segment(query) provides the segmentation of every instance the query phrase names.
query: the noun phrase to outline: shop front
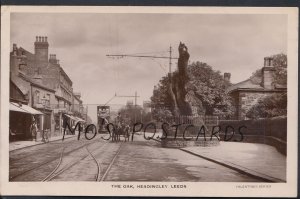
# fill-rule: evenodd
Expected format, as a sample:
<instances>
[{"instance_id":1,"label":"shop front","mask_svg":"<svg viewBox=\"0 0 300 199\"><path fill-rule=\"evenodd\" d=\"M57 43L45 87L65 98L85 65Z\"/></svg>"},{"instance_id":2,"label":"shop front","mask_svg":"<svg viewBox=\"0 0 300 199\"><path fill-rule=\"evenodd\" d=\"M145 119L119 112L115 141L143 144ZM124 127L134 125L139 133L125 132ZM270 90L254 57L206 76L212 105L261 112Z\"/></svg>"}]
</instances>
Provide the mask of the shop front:
<instances>
[{"instance_id":1,"label":"shop front","mask_svg":"<svg viewBox=\"0 0 300 199\"><path fill-rule=\"evenodd\" d=\"M19 141L32 140L33 138L31 132L31 126L33 122L33 120L37 121L37 126L39 131L41 129L43 113L26 105L19 103L10 102L9 123L9 140L10 142L15 141Z\"/></svg>"}]
</instances>

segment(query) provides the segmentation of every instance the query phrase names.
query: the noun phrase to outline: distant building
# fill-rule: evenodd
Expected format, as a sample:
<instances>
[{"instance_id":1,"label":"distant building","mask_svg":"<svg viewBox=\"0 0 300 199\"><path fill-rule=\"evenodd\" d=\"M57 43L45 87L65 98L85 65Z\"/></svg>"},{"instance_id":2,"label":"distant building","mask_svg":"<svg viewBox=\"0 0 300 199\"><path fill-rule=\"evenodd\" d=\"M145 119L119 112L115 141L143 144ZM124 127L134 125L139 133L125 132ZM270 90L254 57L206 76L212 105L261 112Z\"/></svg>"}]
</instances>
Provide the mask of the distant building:
<instances>
[{"instance_id":1,"label":"distant building","mask_svg":"<svg viewBox=\"0 0 300 199\"><path fill-rule=\"evenodd\" d=\"M145 112L146 113L150 113L151 111L151 101L143 101L143 108Z\"/></svg>"},{"instance_id":2,"label":"distant building","mask_svg":"<svg viewBox=\"0 0 300 199\"><path fill-rule=\"evenodd\" d=\"M73 113L80 117L84 116L82 115L83 113L83 107L82 100L80 99L81 97L81 93L77 92L78 93L74 92L72 96L72 109Z\"/></svg>"},{"instance_id":3,"label":"distant building","mask_svg":"<svg viewBox=\"0 0 300 199\"><path fill-rule=\"evenodd\" d=\"M264 66L262 69L262 77L259 83L255 83L253 79L248 79L244 81L232 85L227 88L227 93L233 98L235 106L236 111L235 118L240 120L247 119L246 114L249 109L258 102L258 100L266 96L276 93L282 93L287 92L287 85L280 85L275 83L273 74L275 70L273 66L273 58L269 57L264 57Z\"/></svg>"}]
</instances>

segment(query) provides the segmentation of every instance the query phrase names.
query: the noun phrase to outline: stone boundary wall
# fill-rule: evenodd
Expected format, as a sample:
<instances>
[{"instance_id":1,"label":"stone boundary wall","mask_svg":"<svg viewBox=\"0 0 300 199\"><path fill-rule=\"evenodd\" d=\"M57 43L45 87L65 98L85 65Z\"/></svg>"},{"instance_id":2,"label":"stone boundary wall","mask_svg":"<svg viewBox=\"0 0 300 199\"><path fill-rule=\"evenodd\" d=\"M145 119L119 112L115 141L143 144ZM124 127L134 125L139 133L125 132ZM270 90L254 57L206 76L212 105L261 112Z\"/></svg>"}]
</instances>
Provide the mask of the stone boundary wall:
<instances>
[{"instance_id":1,"label":"stone boundary wall","mask_svg":"<svg viewBox=\"0 0 300 199\"><path fill-rule=\"evenodd\" d=\"M241 136L237 133L239 127L243 126L247 127L242 129L243 138L242 142L257 143L267 144L273 146L280 152L286 155L287 141L287 117L273 117L275 118L270 118L254 120L226 121L220 121L219 125L221 126L222 131L220 135L221 140L224 140L226 126L231 126L234 128L235 134L229 141L240 140ZM226 136L231 136L232 131L228 131L228 135Z\"/></svg>"}]
</instances>

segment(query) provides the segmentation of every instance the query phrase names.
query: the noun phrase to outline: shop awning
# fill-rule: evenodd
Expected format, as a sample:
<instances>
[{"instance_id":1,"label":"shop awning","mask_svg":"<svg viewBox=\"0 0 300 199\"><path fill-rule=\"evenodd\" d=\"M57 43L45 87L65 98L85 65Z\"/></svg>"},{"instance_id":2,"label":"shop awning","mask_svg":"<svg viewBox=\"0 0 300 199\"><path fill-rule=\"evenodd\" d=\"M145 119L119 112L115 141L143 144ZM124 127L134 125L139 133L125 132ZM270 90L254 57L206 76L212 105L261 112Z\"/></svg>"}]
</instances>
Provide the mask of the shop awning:
<instances>
[{"instance_id":1,"label":"shop awning","mask_svg":"<svg viewBox=\"0 0 300 199\"><path fill-rule=\"evenodd\" d=\"M18 103L10 102L10 109L11 111L15 111L22 112L35 115L43 115L43 113L35 109L32 108L32 107L22 104L21 107Z\"/></svg>"},{"instance_id":2,"label":"shop awning","mask_svg":"<svg viewBox=\"0 0 300 199\"><path fill-rule=\"evenodd\" d=\"M76 118L70 115L66 114L64 115L66 116L73 120L76 120Z\"/></svg>"},{"instance_id":3,"label":"shop awning","mask_svg":"<svg viewBox=\"0 0 300 199\"><path fill-rule=\"evenodd\" d=\"M75 116L76 120L76 121L83 122L84 122L86 121L80 118L76 117Z\"/></svg>"},{"instance_id":4,"label":"shop awning","mask_svg":"<svg viewBox=\"0 0 300 199\"><path fill-rule=\"evenodd\" d=\"M10 106L9 110L12 111L18 112L27 113L26 111L16 106L11 103L10 102Z\"/></svg>"}]
</instances>

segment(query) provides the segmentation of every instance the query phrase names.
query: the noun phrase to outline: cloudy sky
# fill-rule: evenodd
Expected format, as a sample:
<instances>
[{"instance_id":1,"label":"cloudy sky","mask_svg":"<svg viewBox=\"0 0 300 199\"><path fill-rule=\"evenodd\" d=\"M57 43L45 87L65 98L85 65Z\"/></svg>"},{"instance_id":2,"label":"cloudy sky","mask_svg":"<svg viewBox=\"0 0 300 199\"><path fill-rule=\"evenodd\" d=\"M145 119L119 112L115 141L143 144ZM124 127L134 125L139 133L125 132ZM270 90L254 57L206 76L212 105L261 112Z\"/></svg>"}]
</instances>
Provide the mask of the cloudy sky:
<instances>
[{"instance_id":1,"label":"cloudy sky","mask_svg":"<svg viewBox=\"0 0 300 199\"><path fill-rule=\"evenodd\" d=\"M133 95L136 90L139 96L137 104L142 104L143 100L149 100L154 86L162 76L166 75L168 71L168 59L130 58L114 59L106 57L107 54L131 54L144 55L167 56L169 47L172 46L174 58L178 56L177 48L180 41L184 42L188 47L190 55L190 62L197 61L205 62L222 72L231 72L231 82L236 83L246 79L257 69L263 66L263 57L287 51L287 15L270 15L206 14L71 14L13 13L11 17L11 48L14 43L34 53L34 42L36 36L47 36L49 44L49 53L55 54L64 69L72 80L74 91L81 92L84 103L89 104L89 114L94 120L96 116L96 104L104 104L116 93L120 95ZM115 98L110 102L114 104L125 104L128 98ZM177 60L173 60L173 71L176 67Z\"/></svg>"}]
</instances>

